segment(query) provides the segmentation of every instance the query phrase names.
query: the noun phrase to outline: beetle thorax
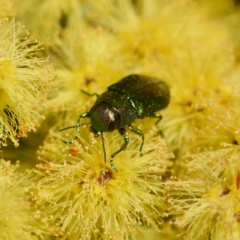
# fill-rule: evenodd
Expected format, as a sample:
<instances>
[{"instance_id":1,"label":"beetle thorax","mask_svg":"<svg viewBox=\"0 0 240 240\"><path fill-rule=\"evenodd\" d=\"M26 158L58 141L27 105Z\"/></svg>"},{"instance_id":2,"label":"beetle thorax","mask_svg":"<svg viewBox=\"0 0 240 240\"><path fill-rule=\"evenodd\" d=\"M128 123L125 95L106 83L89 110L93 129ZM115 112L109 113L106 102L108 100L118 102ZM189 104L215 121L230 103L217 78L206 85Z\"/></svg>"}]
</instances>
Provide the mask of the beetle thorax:
<instances>
[{"instance_id":1,"label":"beetle thorax","mask_svg":"<svg viewBox=\"0 0 240 240\"><path fill-rule=\"evenodd\" d=\"M117 111L107 103L100 103L93 106L90 111L91 128L97 132L105 132L112 131L118 128L118 127L120 123L120 117Z\"/></svg>"}]
</instances>

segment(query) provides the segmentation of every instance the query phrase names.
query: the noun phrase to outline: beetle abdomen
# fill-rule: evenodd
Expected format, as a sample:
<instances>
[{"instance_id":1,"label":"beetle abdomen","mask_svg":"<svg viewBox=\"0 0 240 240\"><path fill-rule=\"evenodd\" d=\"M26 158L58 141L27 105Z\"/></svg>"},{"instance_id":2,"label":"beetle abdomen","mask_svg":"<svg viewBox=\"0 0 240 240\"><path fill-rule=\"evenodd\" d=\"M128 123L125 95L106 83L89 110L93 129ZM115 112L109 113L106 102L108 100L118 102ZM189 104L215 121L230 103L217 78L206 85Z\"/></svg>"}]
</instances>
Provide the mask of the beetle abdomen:
<instances>
[{"instance_id":1,"label":"beetle abdomen","mask_svg":"<svg viewBox=\"0 0 240 240\"><path fill-rule=\"evenodd\" d=\"M120 93L125 95L130 102L131 102L134 109L138 118L143 118L148 116L164 108L169 104L170 96L169 88L166 83L156 78L149 77L144 75L133 74L123 78L118 82L108 87L108 90Z\"/></svg>"}]
</instances>

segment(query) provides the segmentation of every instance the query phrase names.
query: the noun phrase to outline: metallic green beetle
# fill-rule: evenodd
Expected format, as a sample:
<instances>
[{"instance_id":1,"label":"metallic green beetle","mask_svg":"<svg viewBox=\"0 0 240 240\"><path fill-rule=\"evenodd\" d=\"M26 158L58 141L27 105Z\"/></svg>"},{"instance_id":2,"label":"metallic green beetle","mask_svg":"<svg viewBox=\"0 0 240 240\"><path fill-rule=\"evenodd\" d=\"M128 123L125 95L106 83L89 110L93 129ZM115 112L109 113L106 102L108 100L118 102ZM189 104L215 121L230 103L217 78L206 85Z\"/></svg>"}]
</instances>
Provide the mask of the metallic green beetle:
<instances>
[{"instance_id":1,"label":"metallic green beetle","mask_svg":"<svg viewBox=\"0 0 240 240\"><path fill-rule=\"evenodd\" d=\"M140 153L142 156L142 150L144 142L144 136L141 130L131 125L132 122L136 119L141 119L148 117L158 118L156 124L161 120L162 116L154 113L165 108L169 104L170 98L170 93L169 88L166 83L156 78L143 75L133 74L125 77L116 83L109 86L107 91L100 95L96 94L89 94L83 91L90 96L97 95L97 100L89 112L82 113L79 117L76 126L71 126L61 129L61 131L71 128L76 128L78 135L80 132L80 126L84 125L91 124L90 131L97 135L100 133L102 137L102 141L105 163L106 161L106 155L104 143L103 132L110 132L117 129L124 140L124 145L118 150L112 154L110 158L110 164L112 169L117 172L117 170L112 159L128 145L129 141L125 128L128 127L133 132L141 136L142 138L142 142L140 146ZM90 118L90 123L86 123L80 124L81 118ZM63 141L67 144L71 144L78 138L76 137L69 141Z\"/></svg>"}]
</instances>

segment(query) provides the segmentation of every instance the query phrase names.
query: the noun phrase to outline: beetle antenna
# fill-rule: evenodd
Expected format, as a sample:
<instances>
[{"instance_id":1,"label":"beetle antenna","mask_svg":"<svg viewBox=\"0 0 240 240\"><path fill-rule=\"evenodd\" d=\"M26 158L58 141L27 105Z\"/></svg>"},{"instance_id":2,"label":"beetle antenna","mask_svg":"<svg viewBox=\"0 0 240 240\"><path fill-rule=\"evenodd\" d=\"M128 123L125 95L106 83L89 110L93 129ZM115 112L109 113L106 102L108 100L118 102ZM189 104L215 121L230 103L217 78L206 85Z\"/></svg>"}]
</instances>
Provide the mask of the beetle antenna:
<instances>
[{"instance_id":1,"label":"beetle antenna","mask_svg":"<svg viewBox=\"0 0 240 240\"><path fill-rule=\"evenodd\" d=\"M91 124L89 121L88 123L76 124L78 125L70 126L66 127L59 130L60 131L69 130L67 129L75 128L85 125Z\"/></svg>"},{"instance_id":2,"label":"beetle antenna","mask_svg":"<svg viewBox=\"0 0 240 240\"><path fill-rule=\"evenodd\" d=\"M106 152L104 142L104 137L103 132L101 132L102 144L104 156L104 161L106 164Z\"/></svg>"}]
</instances>

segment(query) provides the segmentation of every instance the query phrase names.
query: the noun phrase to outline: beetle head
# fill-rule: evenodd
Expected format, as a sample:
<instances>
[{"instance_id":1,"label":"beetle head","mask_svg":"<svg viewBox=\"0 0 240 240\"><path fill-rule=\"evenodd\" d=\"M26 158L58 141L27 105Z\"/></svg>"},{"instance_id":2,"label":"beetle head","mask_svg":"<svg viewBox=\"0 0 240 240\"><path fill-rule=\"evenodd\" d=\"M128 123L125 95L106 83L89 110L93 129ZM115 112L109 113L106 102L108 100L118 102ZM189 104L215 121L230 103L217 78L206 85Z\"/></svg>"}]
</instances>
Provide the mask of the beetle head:
<instances>
[{"instance_id":1,"label":"beetle head","mask_svg":"<svg viewBox=\"0 0 240 240\"><path fill-rule=\"evenodd\" d=\"M120 123L120 117L117 111L107 103L100 103L93 106L90 111L91 128L93 131L100 132L105 132L112 131L118 128L118 127Z\"/></svg>"}]
</instances>

